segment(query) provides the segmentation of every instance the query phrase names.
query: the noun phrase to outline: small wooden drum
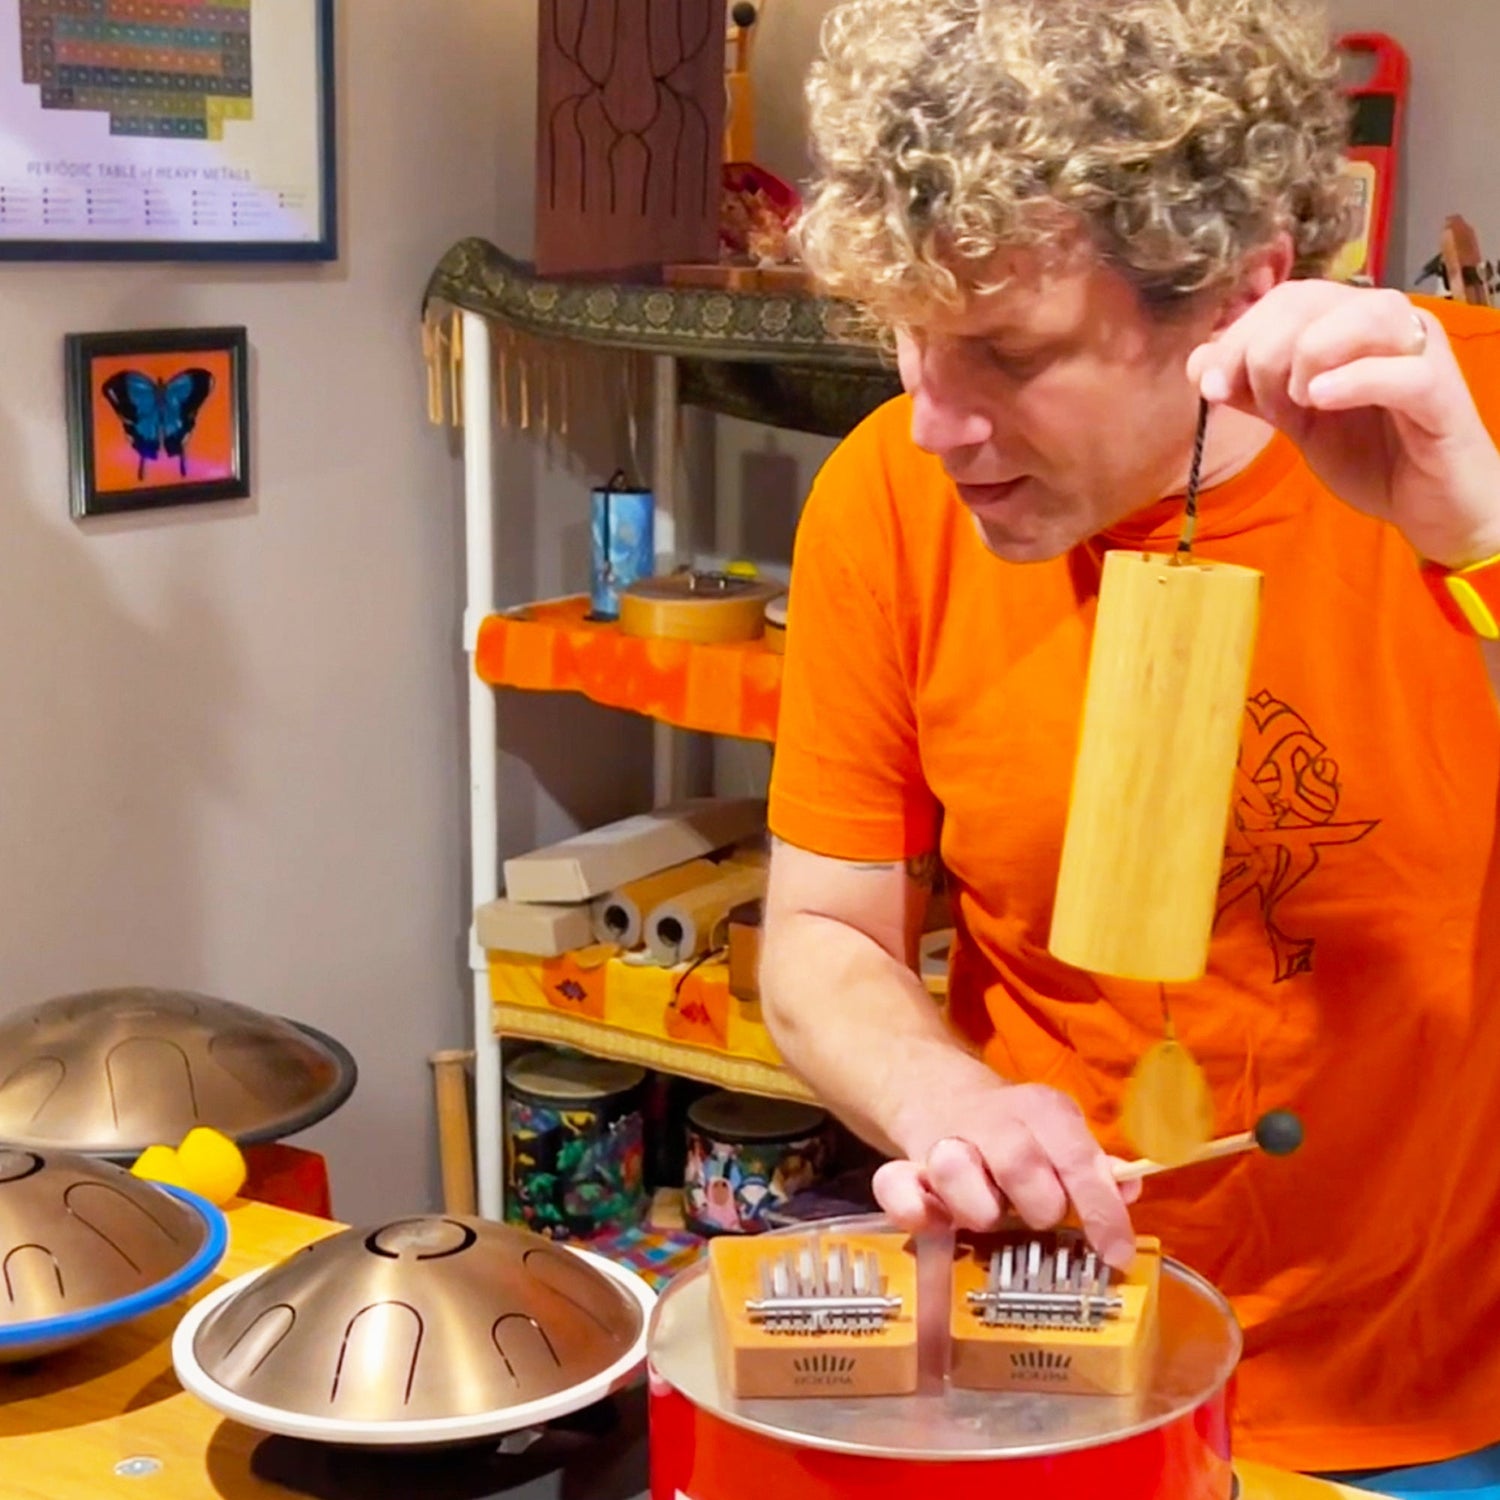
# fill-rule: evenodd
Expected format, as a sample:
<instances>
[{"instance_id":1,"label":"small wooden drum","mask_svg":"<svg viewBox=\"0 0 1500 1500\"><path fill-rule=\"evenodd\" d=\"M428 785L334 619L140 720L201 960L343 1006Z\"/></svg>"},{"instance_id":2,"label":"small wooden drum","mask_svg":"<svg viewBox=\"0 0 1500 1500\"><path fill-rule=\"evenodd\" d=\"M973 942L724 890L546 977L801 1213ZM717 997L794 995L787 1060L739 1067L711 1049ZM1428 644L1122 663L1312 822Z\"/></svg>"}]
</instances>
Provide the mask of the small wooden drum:
<instances>
[{"instance_id":1,"label":"small wooden drum","mask_svg":"<svg viewBox=\"0 0 1500 1500\"><path fill-rule=\"evenodd\" d=\"M703 1263L675 1278L657 1304L648 1338L652 1500L764 1500L767 1495L809 1500L908 1500L914 1496L1025 1500L1229 1500L1233 1492L1228 1416L1230 1383L1241 1352L1241 1335L1228 1303L1207 1283L1175 1262L1165 1261L1161 1289L1160 1337L1148 1382L1131 1397L1097 1397L1026 1391L1003 1393L949 1389L941 1375L942 1342L931 1336L930 1321L942 1325L947 1313L946 1280L922 1291L919 1334L925 1347L923 1384L913 1396L864 1398L824 1395L798 1400L735 1400L717 1372L710 1322L709 1278ZM844 1226L885 1227L880 1219L844 1220Z\"/></svg>"}]
</instances>

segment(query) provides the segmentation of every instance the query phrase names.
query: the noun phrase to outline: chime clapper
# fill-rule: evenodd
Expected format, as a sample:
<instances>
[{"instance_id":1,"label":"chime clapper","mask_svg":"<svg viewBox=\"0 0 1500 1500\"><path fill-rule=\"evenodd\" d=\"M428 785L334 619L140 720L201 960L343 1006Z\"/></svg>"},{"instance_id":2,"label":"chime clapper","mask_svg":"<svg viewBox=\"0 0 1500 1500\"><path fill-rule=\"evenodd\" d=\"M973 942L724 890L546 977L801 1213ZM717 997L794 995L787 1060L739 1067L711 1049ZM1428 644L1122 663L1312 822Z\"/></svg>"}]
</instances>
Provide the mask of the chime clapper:
<instances>
[{"instance_id":1,"label":"chime clapper","mask_svg":"<svg viewBox=\"0 0 1500 1500\"><path fill-rule=\"evenodd\" d=\"M1121 1128L1137 1154L1173 1164L1188 1160L1212 1137L1214 1110L1209 1084L1197 1062L1177 1039L1163 984L1161 998L1165 1036L1138 1060L1127 1086L1122 1109Z\"/></svg>"},{"instance_id":2,"label":"chime clapper","mask_svg":"<svg viewBox=\"0 0 1500 1500\"><path fill-rule=\"evenodd\" d=\"M1111 1171L1115 1181L1122 1184L1169 1171L1258 1149L1272 1156L1286 1156L1296 1151L1303 1143L1303 1129L1299 1118L1289 1110L1273 1110L1262 1116L1253 1130L1220 1138L1207 1143L1186 1160L1164 1163L1145 1158L1115 1165Z\"/></svg>"}]
</instances>

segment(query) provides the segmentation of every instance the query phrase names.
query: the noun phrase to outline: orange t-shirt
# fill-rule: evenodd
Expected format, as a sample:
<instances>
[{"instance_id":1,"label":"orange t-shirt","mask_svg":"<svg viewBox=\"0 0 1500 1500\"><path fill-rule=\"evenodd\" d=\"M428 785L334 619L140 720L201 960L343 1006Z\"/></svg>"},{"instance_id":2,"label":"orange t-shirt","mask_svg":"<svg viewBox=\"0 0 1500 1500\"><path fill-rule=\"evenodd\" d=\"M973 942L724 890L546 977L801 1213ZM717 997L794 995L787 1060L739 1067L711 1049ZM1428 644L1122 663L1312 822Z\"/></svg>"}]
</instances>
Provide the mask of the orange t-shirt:
<instances>
[{"instance_id":1,"label":"orange t-shirt","mask_svg":"<svg viewBox=\"0 0 1500 1500\"><path fill-rule=\"evenodd\" d=\"M1448 1457L1500 1438L1500 984L1481 993L1474 980L1477 922L1500 786L1500 724L1477 647L1443 620L1401 535L1335 500L1280 435L1246 471L1203 495L1197 551L1264 572L1263 601L1208 975L1169 991L1175 1026L1213 1085L1217 1134L1244 1130L1269 1108L1293 1108L1307 1127L1304 1149L1283 1161L1251 1154L1149 1182L1134 1222L1229 1295L1247 1336L1237 1395L1239 1453L1301 1470L1397 1465ZM1117 1126L1123 1081L1162 1028L1158 986L1099 978L1058 963L1046 951L1104 548L1172 549L1181 530L1181 499L1164 501L1055 562L1010 565L987 552L937 461L912 445L909 403L894 400L844 441L818 478L798 529L769 820L787 842L837 858L886 861L941 849L958 928L949 980L953 1015L1004 1077L1053 1085L1077 1099L1107 1150L1132 1155ZM1434 302L1493 431L1500 428L1500 315ZM1500 927L1478 931L1482 960L1496 960Z\"/></svg>"}]
</instances>

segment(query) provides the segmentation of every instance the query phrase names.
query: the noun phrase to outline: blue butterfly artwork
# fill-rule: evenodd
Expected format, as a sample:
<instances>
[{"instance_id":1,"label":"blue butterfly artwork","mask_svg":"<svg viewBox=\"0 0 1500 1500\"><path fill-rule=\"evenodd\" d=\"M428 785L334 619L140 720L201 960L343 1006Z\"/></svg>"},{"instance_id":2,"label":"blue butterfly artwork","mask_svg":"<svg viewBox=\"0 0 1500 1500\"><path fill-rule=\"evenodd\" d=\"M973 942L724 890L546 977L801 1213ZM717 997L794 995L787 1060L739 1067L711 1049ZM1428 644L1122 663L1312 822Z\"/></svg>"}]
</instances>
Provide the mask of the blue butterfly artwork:
<instances>
[{"instance_id":1,"label":"blue butterfly artwork","mask_svg":"<svg viewBox=\"0 0 1500 1500\"><path fill-rule=\"evenodd\" d=\"M147 463L164 456L177 459L180 475L187 475L186 443L203 405L214 388L214 377L208 370L191 366L161 381L134 369L112 375L102 383L101 392L117 414L138 458L138 480L145 477Z\"/></svg>"}]
</instances>

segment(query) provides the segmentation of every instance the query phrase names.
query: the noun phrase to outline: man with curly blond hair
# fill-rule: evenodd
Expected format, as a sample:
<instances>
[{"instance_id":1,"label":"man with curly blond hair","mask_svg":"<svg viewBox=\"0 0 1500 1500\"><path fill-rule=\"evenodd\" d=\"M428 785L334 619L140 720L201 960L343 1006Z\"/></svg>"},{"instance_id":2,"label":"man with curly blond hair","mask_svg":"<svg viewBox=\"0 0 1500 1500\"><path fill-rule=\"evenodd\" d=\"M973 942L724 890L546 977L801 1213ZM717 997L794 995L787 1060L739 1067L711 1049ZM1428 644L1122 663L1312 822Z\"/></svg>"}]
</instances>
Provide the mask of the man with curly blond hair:
<instances>
[{"instance_id":1,"label":"man with curly blond hair","mask_svg":"<svg viewBox=\"0 0 1500 1500\"><path fill-rule=\"evenodd\" d=\"M771 809L774 853L761 977L767 1017L784 1054L846 1122L893 1158L876 1179L882 1205L900 1223L991 1227L1009 1210L1040 1228L1076 1211L1100 1251L1118 1264L1144 1230L1230 1295L1245 1331L1236 1438L1240 1453L1306 1471L1369 1470L1450 1460L1500 1440L1500 1262L1490 1248L1500 1217L1500 880L1487 878L1500 772L1499 648L1442 605L1445 572L1479 566L1474 586L1500 600L1500 315L1326 279L1354 224L1341 155L1348 123L1325 20L1310 0L848 0L831 11L808 90L816 173L799 236L818 279L889 330L906 392L851 433L820 474L799 525ZM1103 555L1112 546L1171 551L1182 532L1184 483L1206 406L1198 549L1265 574L1265 593L1208 975L1170 994L1176 1030L1206 1069L1220 1133L1245 1129L1272 1107L1298 1112L1307 1145L1286 1161L1247 1156L1159 1178L1133 1206L1111 1176L1123 1082L1162 1026L1160 989L1068 969L1046 951ZM937 1014L912 967L934 871L941 868L955 917L948 1017Z\"/></svg>"}]
</instances>

